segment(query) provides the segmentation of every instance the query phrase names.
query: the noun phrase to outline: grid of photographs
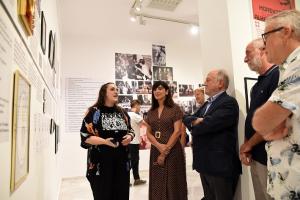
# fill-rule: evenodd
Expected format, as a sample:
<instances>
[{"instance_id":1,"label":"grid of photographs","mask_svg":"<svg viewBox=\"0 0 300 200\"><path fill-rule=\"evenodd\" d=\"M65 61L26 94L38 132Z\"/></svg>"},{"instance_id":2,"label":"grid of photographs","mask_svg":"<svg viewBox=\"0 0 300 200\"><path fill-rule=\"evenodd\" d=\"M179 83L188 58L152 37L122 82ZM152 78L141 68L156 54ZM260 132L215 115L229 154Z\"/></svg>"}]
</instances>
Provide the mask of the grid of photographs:
<instances>
[{"instance_id":1,"label":"grid of photographs","mask_svg":"<svg viewBox=\"0 0 300 200\"><path fill-rule=\"evenodd\" d=\"M145 119L152 103L152 85L157 81L165 81L168 85L170 89L170 92L174 100L180 107L185 114L193 114L197 109L196 100L193 98L194 94L194 86L190 84L178 84L173 78L173 67L166 67L166 51L165 46L159 45L152 45L152 56L148 55L131 54L119 53L115 53L115 82L119 92L119 105L127 111L130 111L130 104L132 100L137 99L141 101L141 109L140 113ZM145 127L141 129L141 141L140 149L147 149L150 147L150 143L147 138L145 132Z\"/></svg>"}]
</instances>

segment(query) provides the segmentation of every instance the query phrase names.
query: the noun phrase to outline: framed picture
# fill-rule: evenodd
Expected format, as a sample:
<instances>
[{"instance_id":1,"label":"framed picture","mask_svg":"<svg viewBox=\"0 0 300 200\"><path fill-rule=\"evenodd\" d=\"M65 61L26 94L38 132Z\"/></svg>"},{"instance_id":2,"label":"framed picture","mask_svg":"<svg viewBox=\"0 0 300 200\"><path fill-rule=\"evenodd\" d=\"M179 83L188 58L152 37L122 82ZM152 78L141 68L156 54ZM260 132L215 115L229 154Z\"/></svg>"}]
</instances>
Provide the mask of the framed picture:
<instances>
[{"instance_id":1,"label":"framed picture","mask_svg":"<svg viewBox=\"0 0 300 200\"><path fill-rule=\"evenodd\" d=\"M58 133L58 129L56 129L56 125L57 126L54 122L54 126L55 138L55 154L57 154L58 150L58 140L59 142L58 136L59 138Z\"/></svg>"},{"instance_id":2,"label":"framed picture","mask_svg":"<svg viewBox=\"0 0 300 200\"><path fill-rule=\"evenodd\" d=\"M51 29L49 36L49 46L48 57L51 68L55 67L54 66L55 52L55 40L53 31Z\"/></svg>"},{"instance_id":3,"label":"framed picture","mask_svg":"<svg viewBox=\"0 0 300 200\"><path fill-rule=\"evenodd\" d=\"M50 123L50 134L54 133L55 131L55 122L53 118L51 118Z\"/></svg>"},{"instance_id":4,"label":"framed picture","mask_svg":"<svg viewBox=\"0 0 300 200\"><path fill-rule=\"evenodd\" d=\"M244 83L245 91L246 107L247 114L249 111L251 99L251 90L254 85L257 81L258 79L256 78L244 77Z\"/></svg>"},{"instance_id":5,"label":"framed picture","mask_svg":"<svg viewBox=\"0 0 300 200\"><path fill-rule=\"evenodd\" d=\"M41 38L40 43L43 54L45 55L46 51L46 33L47 29L45 17L43 10L41 13Z\"/></svg>"},{"instance_id":6,"label":"framed picture","mask_svg":"<svg viewBox=\"0 0 300 200\"><path fill-rule=\"evenodd\" d=\"M14 77L13 105L13 110L12 133L12 146L11 169L11 174L10 191L12 192L16 190L25 180L29 172L29 152L30 130L30 106L31 86L27 80L21 75L19 71L16 71Z\"/></svg>"},{"instance_id":7,"label":"framed picture","mask_svg":"<svg viewBox=\"0 0 300 200\"><path fill-rule=\"evenodd\" d=\"M24 28L26 34L29 36L33 35L34 26L35 12L35 1L33 0L19 0L17 1L18 15L20 20Z\"/></svg>"}]
</instances>

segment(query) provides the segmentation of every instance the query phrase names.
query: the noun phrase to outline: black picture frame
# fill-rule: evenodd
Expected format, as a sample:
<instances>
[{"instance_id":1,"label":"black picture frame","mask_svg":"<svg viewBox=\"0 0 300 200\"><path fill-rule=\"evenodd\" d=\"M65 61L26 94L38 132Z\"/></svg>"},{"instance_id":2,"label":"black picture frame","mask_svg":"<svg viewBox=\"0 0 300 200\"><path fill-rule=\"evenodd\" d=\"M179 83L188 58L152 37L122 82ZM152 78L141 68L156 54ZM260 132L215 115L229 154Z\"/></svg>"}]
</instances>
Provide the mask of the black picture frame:
<instances>
[{"instance_id":1,"label":"black picture frame","mask_svg":"<svg viewBox=\"0 0 300 200\"><path fill-rule=\"evenodd\" d=\"M51 30L49 34L49 45L48 54L48 58L51 68L55 67L54 66L55 54L55 37L53 31Z\"/></svg>"},{"instance_id":2,"label":"black picture frame","mask_svg":"<svg viewBox=\"0 0 300 200\"><path fill-rule=\"evenodd\" d=\"M55 122L53 118L51 118L50 123L50 134L54 133L56 128L55 127Z\"/></svg>"},{"instance_id":3,"label":"black picture frame","mask_svg":"<svg viewBox=\"0 0 300 200\"><path fill-rule=\"evenodd\" d=\"M44 13L42 10L41 15L41 38L40 43L43 54L45 55L46 51L46 37L47 27Z\"/></svg>"},{"instance_id":4,"label":"black picture frame","mask_svg":"<svg viewBox=\"0 0 300 200\"><path fill-rule=\"evenodd\" d=\"M251 92L252 88L257 81L259 79L250 77L244 77L244 81L245 95L246 105L246 109L247 113L249 112L251 99Z\"/></svg>"},{"instance_id":5,"label":"black picture frame","mask_svg":"<svg viewBox=\"0 0 300 200\"><path fill-rule=\"evenodd\" d=\"M59 138L58 133L58 129L56 129L56 125L57 127L56 123L54 123L54 127L55 137L55 154L57 154L58 150L58 140L59 142L58 136Z\"/></svg>"}]
</instances>

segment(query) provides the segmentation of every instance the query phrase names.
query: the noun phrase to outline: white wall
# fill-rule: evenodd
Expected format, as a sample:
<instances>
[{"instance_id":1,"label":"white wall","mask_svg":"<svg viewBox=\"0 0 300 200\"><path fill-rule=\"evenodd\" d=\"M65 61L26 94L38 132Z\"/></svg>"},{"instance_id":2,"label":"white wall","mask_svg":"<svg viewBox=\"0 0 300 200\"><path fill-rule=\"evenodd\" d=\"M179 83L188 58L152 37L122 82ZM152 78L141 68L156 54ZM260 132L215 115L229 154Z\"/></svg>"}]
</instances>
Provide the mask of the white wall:
<instances>
[{"instance_id":1,"label":"white wall","mask_svg":"<svg viewBox=\"0 0 300 200\"><path fill-rule=\"evenodd\" d=\"M178 83L197 84L202 82L202 74L200 58L199 54L200 50L199 41L195 40L194 44L186 45L184 41L168 43L162 43L154 41L148 41L126 40L121 38L107 38L104 40L93 37L64 36L62 57L63 73L63 77L88 77L97 79L105 82L114 81L115 52L123 53L140 54L152 55L152 44L160 44L166 46L166 58L167 66L173 67L174 80L178 81ZM64 133L62 139L64 145L62 146L63 152L63 166L62 177L84 176L86 168L86 151L79 146L80 142L79 131L75 133ZM144 170L149 168L148 159L149 161L149 150L141 150L140 170ZM97 94L95 94L96 99Z\"/></svg>"},{"instance_id":2,"label":"white wall","mask_svg":"<svg viewBox=\"0 0 300 200\"><path fill-rule=\"evenodd\" d=\"M59 117L55 114L60 102L59 98L56 94L56 90L46 77L48 72L51 68L48 61L47 54L43 55L40 47L39 22L39 18L37 14L35 23L36 28L33 36L27 37L24 33L17 16L17 1L6 0L1 2L0 7L0 18L1 28L6 27L0 31L1 33L0 39L1 43L0 55L1 59L7 59L6 67L2 61L0 67L6 68L7 74L0 74L1 78L7 76L9 80L5 86L9 91L9 95L8 99L9 103L8 114L3 120L7 120L9 124L9 131L8 139L0 142L0 175L1 179L0 196L0 200L17 200L21 199L40 200L54 200L58 198L61 180L60 173L60 153L54 154L54 134L50 135L48 127L50 118L55 118L58 125L59 123ZM15 70L19 70L31 85L30 124L29 161L29 172L24 182L16 189L11 194L10 189L11 163L12 125L13 77ZM56 1L48 0L43 0L40 8L47 13L47 47L48 45L48 38L50 29L56 33L56 51L57 61L60 62L60 36L57 18L56 7ZM41 102L42 90L44 87L48 93L53 93L47 100L53 103L53 107L47 113L43 114L43 106ZM3 38L9 38L11 46L4 44ZM41 56L41 66L39 66L39 53ZM4 12L4 7L8 9L8 13ZM39 115L39 121L35 120L37 115ZM16 54L18 51L22 57ZM0 92L3 92L1 84ZM42 128L37 131L36 127ZM5 37L3 33L8 33ZM18 48L13 48L18 44ZM19 30L21 35L17 34ZM57 74L60 73L58 69Z\"/></svg>"}]
</instances>

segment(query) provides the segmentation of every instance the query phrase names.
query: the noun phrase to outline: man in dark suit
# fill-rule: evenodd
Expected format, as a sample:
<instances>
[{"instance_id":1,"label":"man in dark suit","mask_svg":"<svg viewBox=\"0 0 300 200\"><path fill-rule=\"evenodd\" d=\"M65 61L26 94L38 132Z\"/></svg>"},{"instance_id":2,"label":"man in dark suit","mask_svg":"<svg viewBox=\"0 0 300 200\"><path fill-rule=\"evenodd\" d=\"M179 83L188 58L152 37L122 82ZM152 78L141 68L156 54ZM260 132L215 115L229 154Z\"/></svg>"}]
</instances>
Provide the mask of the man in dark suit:
<instances>
[{"instance_id":1,"label":"man in dark suit","mask_svg":"<svg viewBox=\"0 0 300 200\"><path fill-rule=\"evenodd\" d=\"M204 200L232 200L234 196L235 190L241 169L241 164L238 157L237 146L238 137L237 132L239 113L239 108L236 100L225 92L229 84L229 78L224 70L213 70L207 75L205 83L205 92L210 98L202 105L196 113L191 116L186 116L183 121L186 126L191 130L193 139L193 168L200 173L201 180L204 192Z\"/></svg>"}]
</instances>

